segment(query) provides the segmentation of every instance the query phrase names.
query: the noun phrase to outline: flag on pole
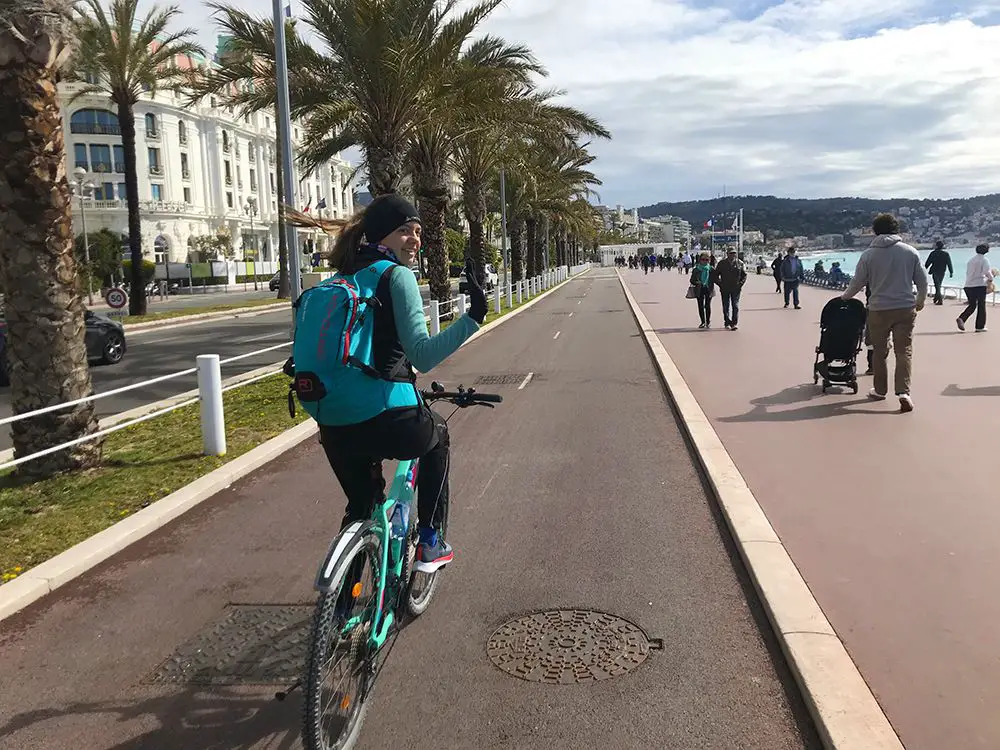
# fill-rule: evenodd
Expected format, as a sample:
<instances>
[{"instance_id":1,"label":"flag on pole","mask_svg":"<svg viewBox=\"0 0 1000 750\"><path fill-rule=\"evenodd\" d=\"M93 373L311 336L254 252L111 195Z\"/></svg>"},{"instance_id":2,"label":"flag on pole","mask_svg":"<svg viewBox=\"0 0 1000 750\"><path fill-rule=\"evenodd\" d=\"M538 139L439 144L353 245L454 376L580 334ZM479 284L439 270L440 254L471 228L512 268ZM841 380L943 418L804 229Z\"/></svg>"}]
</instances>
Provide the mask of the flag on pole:
<instances>
[{"instance_id":1,"label":"flag on pole","mask_svg":"<svg viewBox=\"0 0 1000 750\"><path fill-rule=\"evenodd\" d=\"M303 209L303 212L307 213L310 212L311 206L311 197L309 201Z\"/></svg>"},{"instance_id":2,"label":"flag on pole","mask_svg":"<svg viewBox=\"0 0 1000 750\"><path fill-rule=\"evenodd\" d=\"M291 18L292 16L292 12L291 5L290 3L285 6L285 14L286 18Z\"/></svg>"},{"instance_id":3,"label":"flag on pole","mask_svg":"<svg viewBox=\"0 0 1000 750\"><path fill-rule=\"evenodd\" d=\"M324 209L328 206L326 202L325 197L321 197L317 203L316 208L317 210Z\"/></svg>"},{"instance_id":4,"label":"flag on pole","mask_svg":"<svg viewBox=\"0 0 1000 750\"><path fill-rule=\"evenodd\" d=\"M705 222L704 227L707 228L712 228L714 224L714 218Z\"/></svg>"},{"instance_id":5,"label":"flag on pole","mask_svg":"<svg viewBox=\"0 0 1000 750\"><path fill-rule=\"evenodd\" d=\"M732 230L738 230L740 223L740 219L738 215L734 220L732 227Z\"/></svg>"}]
</instances>

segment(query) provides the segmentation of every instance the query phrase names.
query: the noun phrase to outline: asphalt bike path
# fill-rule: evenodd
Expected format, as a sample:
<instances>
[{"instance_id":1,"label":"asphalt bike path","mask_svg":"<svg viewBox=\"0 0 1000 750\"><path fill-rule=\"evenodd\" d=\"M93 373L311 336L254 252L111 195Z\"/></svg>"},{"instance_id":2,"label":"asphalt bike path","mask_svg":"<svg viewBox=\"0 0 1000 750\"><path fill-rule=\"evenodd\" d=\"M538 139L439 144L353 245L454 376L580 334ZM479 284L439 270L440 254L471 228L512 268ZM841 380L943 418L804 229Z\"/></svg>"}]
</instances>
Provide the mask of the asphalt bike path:
<instances>
[{"instance_id":1,"label":"asphalt bike path","mask_svg":"<svg viewBox=\"0 0 1000 750\"><path fill-rule=\"evenodd\" d=\"M502 393L506 400L497 410L467 409L452 419L453 468L450 538L457 552L427 613L402 630L379 678L359 746L372 749L426 742L449 748L755 748L776 750L820 747L756 600L723 532L666 401L615 274L601 269L574 280L455 355L433 375L450 387L487 378L477 389ZM316 568L339 524L344 501L318 445L311 441L0 625L0 749L30 750L75 745L98 750L299 748L300 693L281 704L273 700L274 685L247 684L298 670ZM594 611L633 622L654 644L634 668L610 679L578 681L554 659L553 669L567 685L522 681L496 668L486 650L491 637L505 622L539 610ZM208 634L214 657L241 665L242 685L175 683L174 651ZM267 644L266 628L247 627L236 637L218 625L234 612L233 604L246 605L250 620L266 620L284 604L286 630L279 647ZM596 654L585 633L565 632L554 640Z\"/></svg>"},{"instance_id":2,"label":"asphalt bike path","mask_svg":"<svg viewBox=\"0 0 1000 750\"><path fill-rule=\"evenodd\" d=\"M696 303L684 298L688 278L674 273L623 272L630 289L698 401L907 750L997 750L1000 746L1000 639L996 625L1000 618L1000 549L997 539L1000 511L996 457L1000 441L995 419L1000 374L998 307L987 306L993 330L983 335L959 332L954 321L965 305L950 300L940 307L928 303L915 323L912 391L916 409L901 415L896 398L874 403L866 397L873 378L861 375L859 395L834 387L825 396L811 378L822 306L839 292L809 287L801 288L802 310L785 309L771 277L751 275L743 294L739 331L725 331L718 296L713 302L713 329L700 332ZM858 365L865 372L864 351Z\"/></svg>"}]
</instances>

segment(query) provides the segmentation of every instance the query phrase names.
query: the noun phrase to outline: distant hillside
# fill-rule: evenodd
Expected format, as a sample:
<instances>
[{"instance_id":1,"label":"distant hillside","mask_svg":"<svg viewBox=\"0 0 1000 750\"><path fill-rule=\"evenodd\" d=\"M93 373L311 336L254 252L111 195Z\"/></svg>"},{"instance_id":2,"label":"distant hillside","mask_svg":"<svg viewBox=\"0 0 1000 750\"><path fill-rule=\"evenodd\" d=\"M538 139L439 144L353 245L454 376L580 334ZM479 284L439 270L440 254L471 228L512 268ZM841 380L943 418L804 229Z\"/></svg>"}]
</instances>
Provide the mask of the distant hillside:
<instances>
[{"instance_id":1,"label":"distant hillside","mask_svg":"<svg viewBox=\"0 0 1000 750\"><path fill-rule=\"evenodd\" d=\"M819 199L792 199L769 196L736 196L706 200L656 204L638 208L639 217L647 218L667 214L680 217L690 222L693 229L700 229L710 217L728 215L730 226L735 212L743 207L745 228L762 230L768 239L803 235L808 236L837 233L846 233L855 228L868 225L875 214L885 211L896 212L905 209L900 217L905 225L912 216L939 218L935 223L943 227L950 221L960 221L984 212L992 214L1000 210L1000 193L970 198L938 200L841 198Z\"/></svg>"}]
</instances>

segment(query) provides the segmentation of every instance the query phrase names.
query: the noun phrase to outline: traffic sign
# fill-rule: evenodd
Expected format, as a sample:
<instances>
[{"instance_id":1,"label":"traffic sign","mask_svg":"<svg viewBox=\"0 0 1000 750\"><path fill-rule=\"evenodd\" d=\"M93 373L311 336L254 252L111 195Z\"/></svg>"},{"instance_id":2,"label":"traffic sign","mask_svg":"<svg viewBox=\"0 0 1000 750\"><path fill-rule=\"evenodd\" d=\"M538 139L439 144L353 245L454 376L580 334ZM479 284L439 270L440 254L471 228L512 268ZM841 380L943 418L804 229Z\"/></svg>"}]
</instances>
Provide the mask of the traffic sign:
<instances>
[{"instance_id":1,"label":"traffic sign","mask_svg":"<svg viewBox=\"0 0 1000 750\"><path fill-rule=\"evenodd\" d=\"M119 310L125 307L128 303L129 299L127 294L123 289L116 287L108 290L105 295L105 300L109 307L115 310Z\"/></svg>"}]
</instances>

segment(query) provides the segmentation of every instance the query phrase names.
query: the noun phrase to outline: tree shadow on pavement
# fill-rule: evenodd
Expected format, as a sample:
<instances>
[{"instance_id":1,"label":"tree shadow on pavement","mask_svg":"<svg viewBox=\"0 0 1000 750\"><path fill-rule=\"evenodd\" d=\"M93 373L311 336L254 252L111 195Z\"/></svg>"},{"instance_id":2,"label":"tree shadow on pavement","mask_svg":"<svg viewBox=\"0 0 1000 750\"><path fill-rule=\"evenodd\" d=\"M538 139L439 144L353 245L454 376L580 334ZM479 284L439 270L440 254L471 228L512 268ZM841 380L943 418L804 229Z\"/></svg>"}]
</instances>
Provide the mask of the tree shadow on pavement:
<instances>
[{"instance_id":1,"label":"tree shadow on pavement","mask_svg":"<svg viewBox=\"0 0 1000 750\"><path fill-rule=\"evenodd\" d=\"M851 414L888 414L893 413L882 408L876 409L866 409L850 408L874 403L866 398L856 398L848 390L845 394L853 397L846 401L837 398L846 392L828 391L827 395L821 392L820 387L810 384L792 386L769 396L765 396L750 400L753 407L750 411L744 414L719 418L718 421L728 423L753 422L787 422L823 419ZM809 403L798 408L771 411L769 407L790 406Z\"/></svg>"},{"instance_id":2,"label":"tree shadow on pavement","mask_svg":"<svg viewBox=\"0 0 1000 750\"><path fill-rule=\"evenodd\" d=\"M962 335L962 331L956 330L950 331L926 331L922 332L920 331L914 332L914 336L953 336Z\"/></svg>"},{"instance_id":3,"label":"tree shadow on pavement","mask_svg":"<svg viewBox=\"0 0 1000 750\"><path fill-rule=\"evenodd\" d=\"M723 333L731 333L723 327L714 327L706 330L698 328L698 324L694 323L689 327L668 328L654 329L653 332L660 335L665 335L683 333L709 334L722 332Z\"/></svg>"},{"instance_id":4,"label":"tree shadow on pavement","mask_svg":"<svg viewBox=\"0 0 1000 750\"><path fill-rule=\"evenodd\" d=\"M1000 386L990 386L967 388L963 388L955 384L950 384L942 392L942 396L978 396L993 397L1000 396Z\"/></svg>"},{"instance_id":5,"label":"tree shadow on pavement","mask_svg":"<svg viewBox=\"0 0 1000 750\"><path fill-rule=\"evenodd\" d=\"M273 750L291 750L298 747L302 708L299 690L283 702L275 701L272 692L242 693L232 688L187 687L174 693L130 700L74 703L64 707L30 711L16 716L0 729L0 736L10 737L16 732L46 721L95 714L113 714L119 724L134 723L138 735L116 744L94 745L94 737L82 744L90 750L250 750L258 747ZM159 725L152 728L139 728L148 726L150 717Z\"/></svg>"}]
</instances>

